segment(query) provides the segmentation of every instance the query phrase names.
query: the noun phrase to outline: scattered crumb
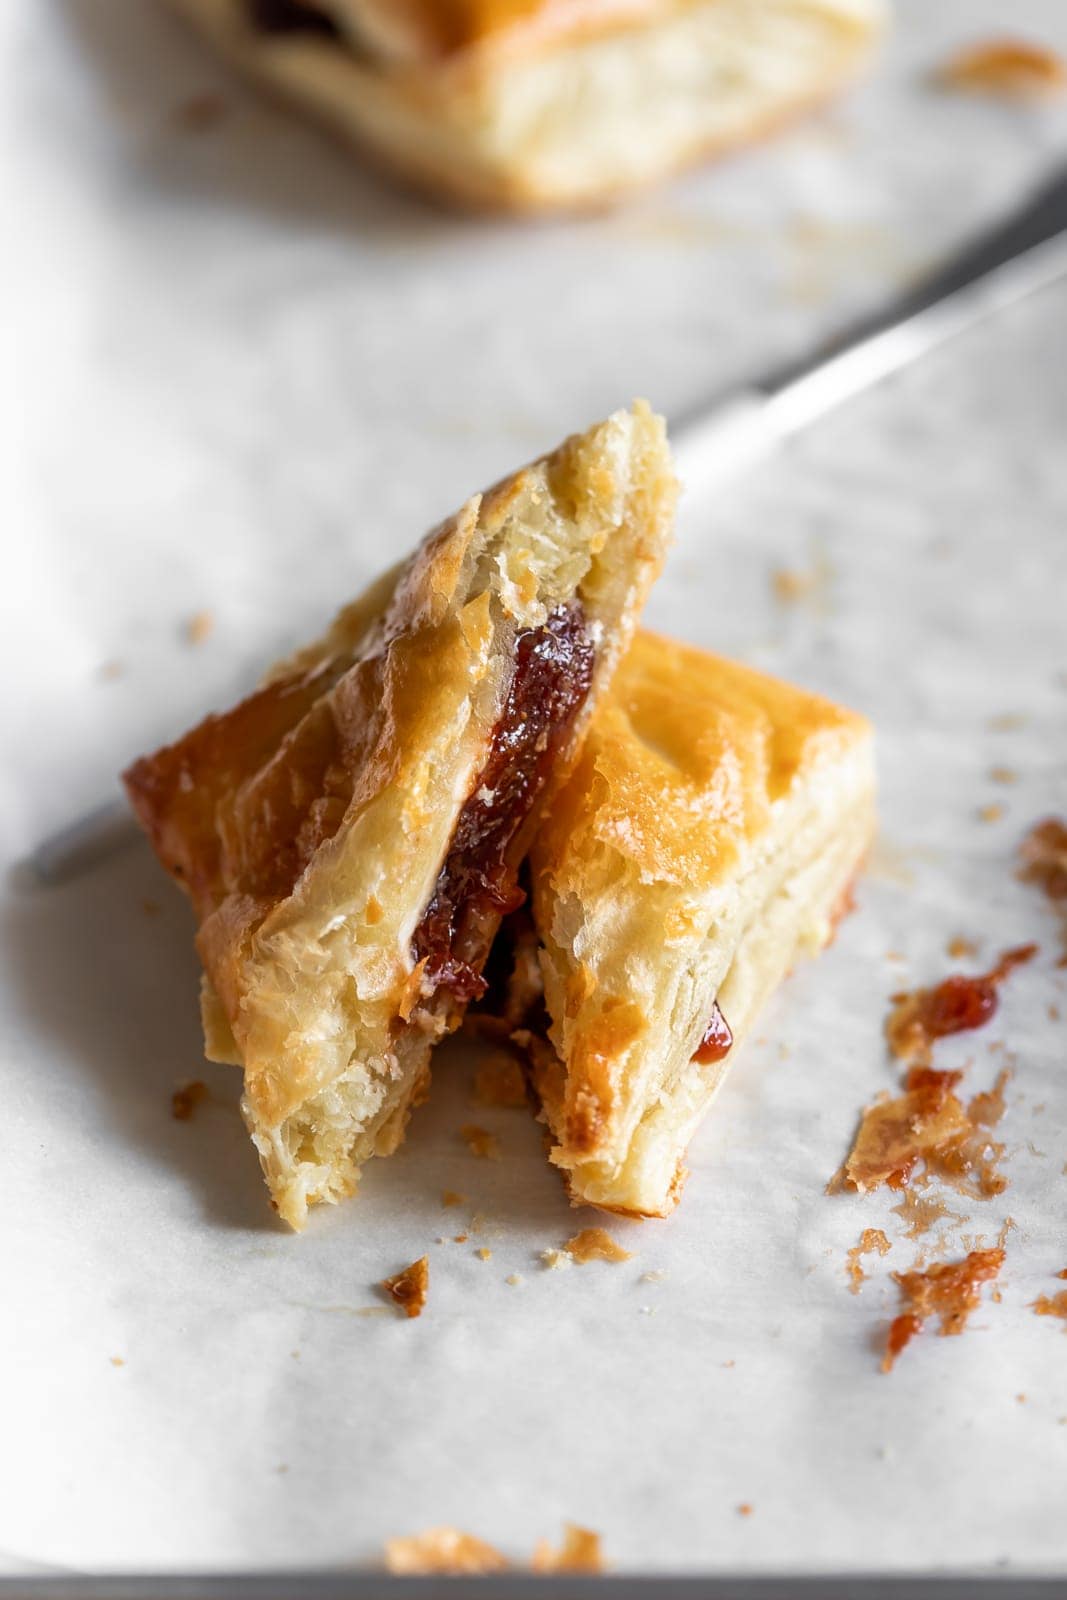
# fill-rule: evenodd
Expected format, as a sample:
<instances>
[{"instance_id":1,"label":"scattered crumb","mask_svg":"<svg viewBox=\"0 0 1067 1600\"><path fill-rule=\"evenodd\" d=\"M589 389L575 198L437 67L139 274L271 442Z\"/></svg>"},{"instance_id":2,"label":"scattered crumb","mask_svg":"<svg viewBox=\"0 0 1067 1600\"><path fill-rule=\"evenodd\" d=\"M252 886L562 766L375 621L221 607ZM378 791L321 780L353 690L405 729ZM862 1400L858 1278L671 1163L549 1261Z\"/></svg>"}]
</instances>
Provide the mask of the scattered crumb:
<instances>
[{"instance_id":1,"label":"scattered crumb","mask_svg":"<svg viewBox=\"0 0 1067 1600\"><path fill-rule=\"evenodd\" d=\"M1025 1393L1020 1393L1015 1396L1016 1402L1021 1404L1026 1402L1027 1397Z\"/></svg>"},{"instance_id":2,"label":"scattered crumb","mask_svg":"<svg viewBox=\"0 0 1067 1600\"><path fill-rule=\"evenodd\" d=\"M867 1276L861 1265L861 1256L875 1252L884 1257L891 1248L890 1242L883 1231L878 1229L866 1229L862 1234L858 1244L847 1252L847 1269L850 1279L850 1289L853 1294L858 1294Z\"/></svg>"},{"instance_id":3,"label":"scattered crumb","mask_svg":"<svg viewBox=\"0 0 1067 1600\"><path fill-rule=\"evenodd\" d=\"M194 614L184 623L184 631L186 642L194 646L198 645L206 641L214 631L215 621L213 614L209 611L204 610Z\"/></svg>"},{"instance_id":4,"label":"scattered crumb","mask_svg":"<svg viewBox=\"0 0 1067 1600\"><path fill-rule=\"evenodd\" d=\"M797 604L814 590L817 580L816 573L809 571L797 571L783 568L775 570L772 574L772 587L775 598L783 605Z\"/></svg>"},{"instance_id":5,"label":"scattered crumb","mask_svg":"<svg viewBox=\"0 0 1067 1600\"><path fill-rule=\"evenodd\" d=\"M653 1269L642 1274L640 1281L645 1282L661 1282L665 1280L667 1276L666 1270L661 1269Z\"/></svg>"},{"instance_id":6,"label":"scattered crumb","mask_svg":"<svg viewBox=\"0 0 1067 1600\"><path fill-rule=\"evenodd\" d=\"M159 915L161 908L158 902L147 898L141 901L141 909L145 916L151 918Z\"/></svg>"},{"instance_id":7,"label":"scattered crumb","mask_svg":"<svg viewBox=\"0 0 1067 1600\"><path fill-rule=\"evenodd\" d=\"M385 1548L385 1563L387 1571L395 1575L453 1574L482 1574L506 1569L509 1563L496 1548L462 1531L447 1527L432 1528L419 1535L387 1540Z\"/></svg>"},{"instance_id":8,"label":"scattered crumb","mask_svg":"<svg viewBox=\"0 0 1067 1600\"><path fill-rule=\"evenodd\" d=\"M1026 726L1026 717L1019 713L1002 713L989 718L986 726L992 731L1013 731Z\"/></svg>"},{"instance_id":9,"label":"scattered crumb","mask_svg":"<svg viewBox=\"0 0 1067 1600\"><path fill-rule=\"evenodd\" d=\"M1005 814L1004 807L996 802L980 807L977 814L980 821L987 823L993 823L1003 819Z\"/></svg>"},{"instance_id":10,"label":"scattered crumb","mask_svg":"<svg viewBox=\"0 0 1067 1600\"><path fill-rule=\"evenodd\" d=\"M1067 899L1067 822L1055 817L1049 817L1034 825L1022 841L1019 852L1020 864L1019 877L1021 881L1038 885L1051 900Z\"/></svg>"},{"instance_id":11,"label":"scattered crumb","mask_svg":"<svg viewBox=\"0 0 1067 1600\"><path fill-rule=\"evenodd\" d=\"M479 1158L496 1161L501 1160L501 1152L498 1139L487 1130L475 1124L467 1124L460 1128L460 1136L467 1145L471 1153Z\"/></svg>"},{"instance_id":12,"label":"scattered crumb","mask_svg":"<svg viewBox=\"0 0 1067 1600\"><path fill-rule=\"evenodd\" d=\"M525 1108L529 1105L523 1071L514 1056L500 1052L485 1059L479 1066L475 1075L473 1089L474 1099L479 1103L488 1107Z\"/></svg>"},{"instance_id":13,"label":"scattered crumb","mask_svg":"<svg viewBox=\"0 0 1067 1600\"><path fill-rule=\"evenodd\" d=\"M600 1537L597 1533L570 1523L565 1523L563 1541L558 1551L546 1540L539 1541L534 1551L531 1563L532 1569L539 1572L570 1572L599 1573L605 1571Z\"/></svg>"},{"instance_id":14,"label":"scattered crumb","mask_svg":"<svg viewBox=\"0 0 1067 1600\"><path fill-rule=\"evenodd\" d=\"M1005 1258L1004 1249L970 1251L963 1261L938 1263L924 1270L892 1274L911 1308L895 1318L889 1329L882 1371L890 1371L900 1353L915 1335L921 1332L925 1322L931 1316L939 1316L941 1336L954 1336L962 1333L969 1317L979 1304L981 1284L996 1278Z\"/></svg>"},{"instance_id":15,"label":"scattered crumb","mask_svg":"<svg viewBox=\"0 0 1067 1600\"><path fill-rule=\"evenodd\" d=\"M724 1368L734 1368L736 1364L735 1360L732 1358L722 1362L721 1365Z\"/></svg>"},{"instance_id":16,"label":"scattered crumb","mask_svg":"<svg viewBox=\"0 0 1067 1600\"><path fill-rule=\"evenodd\" d=\"M469 1237L468 1233L463 1233L453 1236L453 1242L462 1244L467 1242Z\"/></svg>"},{"instance_id":17,"label":"scattered crumb","mask_svg":"<svg viewBox=\"0 0 1067 1600\"><path fill-rule=\"evenodd\" d=\"M740 1516L747 1518L753 1514L753 1507L750 1503L744 1502L738 1505L737 1511Z\"/></svg>"},{"instance_id":18,"label":"scattered crumb","mask_svg":"<svg viewBox=\"0 0 1067 1600\"><path fill-rule=\"evenodd\" d=\"M946 1220L960 1225L969 1219L962 1215L950 1210L945 1201L936 1196L922 1194L913 1186L909 1185L904 1189L900 1202L891 1208L906 1224L904 1239L915 1240L926 1234L936 1223Z\"/></svg>"},{"instance_id":19,"label":"scattered crumb","mask_svg":"<svg viewBox=\"0 0 1067 1600\"><path fill-rule=\"evenodd\" d=\"M573 1259L565 1249L548 1248L539 1252L540 1259L546 1268L550 1270L562 1270L573 1265Z\"/></svg>"},{"instance_id":20,"label":"scattered crumb","mask_svg":"<svg viewBox=\"0 0 1067 1600\"><path fill-rule=\"evenodd\" d=\"M176 105L171 114L171 120L182 129L194 133L200 133L210 131L221 124L227 117L228 107L223 97L215 91L206 90L191 95Z\"/></svg>"},{"instance_id":21,"label":"scattered crumb","mask_svg":"<svg viewBox=\"0 0 1067 1600\"><path fill-rule=\"evenodd\" d=\"M104 681L113 681L123 676L126 670L124 663L116 659L110 659L103 662L97 670L97 676Z\"/></svg>"},{"instance_id":22,"label":"scattered crumb","mask_svg":"<svg viewBox=\"0 0 1067 1600\"><path fill-rule=\"evenodd\" d=\"M1067 1280L1067 1269L1064 1269L1056 1274L1056 1277L1062 1280Z\"/></svg>"},{"instance_id":23,"label":"scattered crumb","mask_svg":"<svg viewBox=\"0 0 1067 1600\"><path fill-rule=\"evenodd\" d=\"M895 963L902 963L906 961L906 956L901 952L894 950L890 950L886 952L886 959Z\"/></svg>"},{"instance_id":24,"label":"scattered crumb","mask_svg":"<svg viewBox=\"0 0 1067 1600\"><path fill-rule=\"evenodd\" d=\"M114 1356L110 1358L110 1363L113 1367L120 1368L124 1366L125 1362L124 1358Z\"/></svg>"},{"instance_id":25,"label":"scattered crumb","mask_svg":"<svg viewBox=\"0 0 1067 1600\"><path fill-rule=\"evenodd\" d=\"M978 953L978 946L976 942L963 936L956 936L949 941L946 948L949 956L954 959L975 958Z\"/></svg>"},{"instance_id":26,"label":"scattered crumb","mask_svg":"<svg viewBox=\"0 0 1067 1600\"><path fill-rule=\"evenodd\" d=\"M454 1190L446 1189L442 1191L441 1200L442 1207L447 1208L458 1206L464 1203L466 1197L462 1194Z\"/></svg>"},{"instance_id":27,"label":"scattered crumb","mask_svg":"<svg viewBox=\"0 0 1067 1600\"><path fill-rule=\"evenodd\" d=\"M504 1281L511 1286L518 1286L524 1283L524 1279L522 1275L518 1273L511 1273Z\"/></svg>"},{"instance_id":28,"label":"scattered crumb","mask_svg":"<svg viewBox=\"0 0 1067 1600\"><path fill-rule=\"evenodd\" d=\"M299 1360L301 1355L300 1349L295 1349L290 1352L291 1358L295 1360Z\"/></svg>"},{"instance_id":29,"label":"scattered crumb","mask_svg":"<svg viewBox=\"0 0 1067 1600\"><path fill-rule=\"evenodd\" d=\"M427 1256L423 1256L397 1274L382 1281L381 1288L410 1319L420 1315L426 1303L429 1279L429 1264Z\"/></svg>"},{"instance_id":30,"label":"scattered crumb","mask_svg":"<svg viewBox=\"0 0 1067 1600\"><path fill-rule=\"evenodd\" d=\"M209 1088L202 1080L192 1080L180 1085L173 1092L171 1098L171 1110L173 1119L181 1121L191 1121L194 1115L197 1107L209 1097Z\"/></svg>"},{"instance_id":31,"label":"scattered crumb","mask_svg":"<svg viewBox=\"0 0 1067 1600\"><path fill-rule=\"evenodd\" d=\"M827 1189L833 1193L846 1186L864 1193L885 1186L903 1190L916 1163L923 1160L928 1166L936 1155L964 1138L970 1127L963 1105L953 1091L960 1079L959 1073L938 1073L919 1067L910 1072L906 1092L897 1099L882 1097L865 1110L850 1155Z\"/></svg>"},{"instance_id":32,"label":"scattered crumb","mask_svg":"<svg viewBox=\"0 0 1067 1600\"><path fill-rule=\"evenodd\" d=\"M594 1260L602 1260L617 1263L632 1259L632 1254L623 1249L603 1227L592 1227L581 1230L565 1243L563 1248L576 1264L585 1264Z\"/></svg>"},{"instance_id":33,"label":"scattered crumb","mask_svg":"<svg viewBox=\"0 0 1067 1600\"><path fill-rule=\"evenodd\" d=\"M489 1261L492 1256L492 1252L489 1248L481 1247L475 1252L479 1259L483 1261Z\"/></svg>"},{"instance_id":34,"label":"scattered crumb","mask_svg":"<svg viewBox=\"0 0 1067 1600\"><path fill-rule=\"evenodd\" d=\"M1017 100L1040 98L1062 92L1067 83L1067 67L1059 56L1046 46L1015 38L1000 38L983 41L963 48L937 70L935 77L940 86L947 89Z\"/></svg>"},{"instance_id":35,"label":"scattered crumb","mask_svg":"<svg viewBox=\"0 0 1067 1600\"><path fill-rule=\"evenodd\" d=\"M1057 1317L1067 1323L1067 1289L1052 1296L1040 1295L1035 1301L1030 1304L1036 1315Z\"/></svg>"},{"instance_id":36,"label":"scattered crumb","mask_svg":"<svg viewBox=\"0 0 1067 1600\"><path fill-rule=\"evenodd\" d=\"M991 768L988 775L991 781L1005 785L1011 785L1018 781L1018 772L1011 768L1000 764Z\"/></svg>"}]
</instances>

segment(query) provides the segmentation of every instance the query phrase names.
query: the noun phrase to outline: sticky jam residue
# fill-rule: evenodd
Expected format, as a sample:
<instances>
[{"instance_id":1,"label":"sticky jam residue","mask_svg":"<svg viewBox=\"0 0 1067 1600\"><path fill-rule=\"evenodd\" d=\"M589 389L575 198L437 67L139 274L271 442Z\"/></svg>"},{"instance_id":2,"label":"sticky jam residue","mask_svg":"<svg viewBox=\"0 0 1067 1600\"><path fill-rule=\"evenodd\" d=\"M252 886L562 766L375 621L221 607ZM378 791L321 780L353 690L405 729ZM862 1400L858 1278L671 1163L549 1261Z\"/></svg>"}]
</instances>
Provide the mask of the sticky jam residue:
<instances>
[{"instance_id":1,"label":"sticky jam residue","mask_svg":"<svg viewBox=\"0 0 1067 1600\"><path fill-rule=\"evenodd\" d=\"M733 1044L733 1035L725 1018L717 1003L714 1003L709 1021L699 1045L691 1058L700 1064L710 1064L725 1058Z\"/></svg>"},{"instance_id":2,"label":"sticky jam residue","mask_svg":"<svg viewBox=\"0 0 1067 1600\"><path fill-rule=\"evenodd\" d=\"M418 1317L424 1308L428 1294L429 1268L428 1256L423 1256L395 1275L383 1280L381 1287L394 1303L410 1318Z\"/></svg>"},{"instance_id":3,"label":"sticky jam residue","mask_svg":"<svg viewBox=\"0 0 1067 1600\"><path fill-rule=\"evenodd\" d=\"M894 1055L911 1063L929 1065L934 1042L943 1037L981 1027L994 1015L998 1004L998 987L1014 968L1033 959L1037 952L1036 945L1031 944L1006 951L988 973L973 976L953 975L935 987L892 995L893 1008L886 1026L887 1039Z\"/></svg>"},{"instance_id":4,"label":"sticky jam residue","mask_svg":"<svg viewBox=\"0 0 1067 1600\"><path fill-rule=\"evenodd\" d=\"M940 1178L971 1198L989 1198L1004 1191L1008 1181L997 1169L1005 1148L989 1135L1005 1110L1004 1091L1010 1076L1008 1068L1001 1071L992 1090L979 1093L965 1106L956 1092L963 1074L918 1066L908 1072L903 1096L878 1100L864 1112L852 1151L831 1190L846 1186L865 1193L883 1186L903 1191L919 1164L926 1175Z\"/></svg>"},{"instance_id":5,"label":"sticky jam residue","mask_svg":"<svg viewBox=\"0 0 1067 1600\"><path fill-rule=\"evenodd\" d=\"M594 1260L602 1260L612 1262L622 1262L632 1258L631 1253L624 1250L603 1227L591 1227L582 1230L567 1241L563 1248L567 1255L577 1264L584 1264Z\"/></svg>"},{"instance_id":6,"label":"sticky jam residue","mask_svg":"<svg viewBox=\"0 0 1067 1600\"><path fill-rule=\"evenodd\" d=\"M940 1320L939 1333L943 1336L956 1336L962 1332L971 1314L979 1306L981 1285L997 1278L1005 1258L1004 1248L973 1250L961 1261L936 1263L926 1269L893 1274L909 1307L890 1324L882 1367L883 1371L890 1371L900 1353L915 1335L921 1332L927 1319L937 1316Z\"/></svg>"}]
</instances>

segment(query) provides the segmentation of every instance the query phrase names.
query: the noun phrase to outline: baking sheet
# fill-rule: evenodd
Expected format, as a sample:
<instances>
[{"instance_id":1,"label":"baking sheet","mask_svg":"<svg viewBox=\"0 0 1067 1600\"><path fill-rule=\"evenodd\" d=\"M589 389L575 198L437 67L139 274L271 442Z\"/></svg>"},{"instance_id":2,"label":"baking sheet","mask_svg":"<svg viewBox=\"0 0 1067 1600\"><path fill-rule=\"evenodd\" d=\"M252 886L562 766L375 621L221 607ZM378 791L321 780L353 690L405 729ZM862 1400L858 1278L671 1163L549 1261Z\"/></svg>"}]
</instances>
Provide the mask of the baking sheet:
<instances>
[{"instance_id":1,"label":"baking sheet","mask_svg":"<svg viewBox=\"0 0 1067 1600\"><path fill-rule=\"evenodd\" d=\"M715 503L690 504L647 620L862 707L878 724L884 835L852 916L825 958L799 970L770 1009L695 1145L685 1203L670 1223L614 1226L633 1261L549 1272L539 1258L593 1216L571 1213L525 1114L471 1108L471 1047L442 1050L433 1093L400 1154L368 1168L360 1198L291 1237L273 1221L238 1114L233 1070L201 1063L190 916L139 842L78 883L44 893L12 870L2 887L2 1178L8 1313L0 1322L5 1441L0 1546L7 1570L309 1566L376 1561L386 1536L454 1522L522 1557L566 1518L597 1528L621 1571L1067 1568L1067 1347L1060 1324L1027 1309L1067 1265L1064 1028L1048 1011L1067 1002L1054 918L1012 871L1018 837L1035 818L1067 807L1066 289L1045 293L841 413ZM900 4L897 40L870 89L776 145L685 181L614 217L525 228L448 218L378 186L286 118L239 91L156 8L108 0L18 0L0 18L5 168L21 235L5 264L19 378L5 434L16 445L6 520L0 835L6 862L111 790L122 762L233 695L477 485L638 392L669 413L791 351L897 285L1042 175L1064 145L1063 107L1011 108L932 95L922 76L950 45L1003 28L993 3ZM1010 979L994 1024L938 1052L983 1089L1009 1055L1007 1192L946 1232L951 1253L1013 1218L1000 1305L985 1304L962 1340L924 1338L884 1377L877 1352L896 1299L887 1275L917 1254L881 1197L825 1196L864 1102L895 1081L880 1036L889 992L948 972L947 940L974 937L982 956L1035 937L1042 957ZM374 1282L429 1250L431 1300L418 1322L383 1315ZM849 1294L844 1254L871 1225L895 1241L858 1298ZM1027 0L1011 25L1067 48L1061 7ZM174 109L208 88L223 95L219 126L193 134ZM207 1080L212 1098L187 1125L170 1117L171 1090L190 1076ZM499 1136L503 1161L476 1161L457 1134L472 1119ZM782 601L779 571L801 574L800 598ZM213 630L193 644L188 624L205 611ZM469 1201L443 1211L444 1187Z\"/></svg>"}]
</instances>

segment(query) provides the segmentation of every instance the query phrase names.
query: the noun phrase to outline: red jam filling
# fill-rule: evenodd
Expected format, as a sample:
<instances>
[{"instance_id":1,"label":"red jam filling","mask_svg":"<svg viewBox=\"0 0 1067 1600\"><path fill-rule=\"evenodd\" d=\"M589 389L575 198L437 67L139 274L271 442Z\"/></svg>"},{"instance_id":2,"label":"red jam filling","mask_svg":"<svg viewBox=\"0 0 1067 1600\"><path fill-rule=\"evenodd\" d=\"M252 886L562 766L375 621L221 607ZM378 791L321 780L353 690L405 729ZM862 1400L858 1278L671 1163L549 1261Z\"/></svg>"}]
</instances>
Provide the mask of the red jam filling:
<instances>
[{"instance_id":1,"label":"red jam filling","mask_svg":"<svg viewBox=\"0 0 1067 1600\"><path fill-rule=\"evenodd\" d=\"M696 1062L703 1064L714 1063L724 1058L732 1047L733 1037L731 1030L717 1003L715 1003L706 1030L692 1058Z\"/></svg>"}]
</instances>

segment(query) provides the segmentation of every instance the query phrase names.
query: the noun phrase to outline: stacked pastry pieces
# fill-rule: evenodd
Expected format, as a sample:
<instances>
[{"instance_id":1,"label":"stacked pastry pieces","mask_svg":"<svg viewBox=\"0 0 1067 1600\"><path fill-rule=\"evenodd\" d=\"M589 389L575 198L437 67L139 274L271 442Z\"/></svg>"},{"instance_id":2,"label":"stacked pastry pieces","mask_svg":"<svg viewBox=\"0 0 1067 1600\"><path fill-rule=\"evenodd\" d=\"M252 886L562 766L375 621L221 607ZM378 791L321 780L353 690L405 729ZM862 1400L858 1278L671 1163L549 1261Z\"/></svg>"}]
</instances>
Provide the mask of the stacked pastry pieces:
<instances>
[{"instance_id":1,"label":"stacked pastry pieces","mask_svg":"<svg viewBox=\"0 0 1067 1600\"><path fill-rule=\"evenodd\" d=\"M208 1056L244 1069L243 1111L276 1208L296 1228L311 1205L352 1194L363 1162L398 1146L412 1107L426 1091L432 1048L485 992L484 966L503 919L524 901L519 872L528 858L540 1009L522 1019L532 1082L574 1199L637 1214L664 1214L678 1194L684 1150L757 1008L801 950L824 943L871 832L873 780L869 730L860 717L758 674L634 629L671 535L676 489L662 422L641 404L617 414L469 502L337 618L323 638L274 670L256 694L129 768L127 792L163 863L193 900L204 972L202 1008Z\"/></svg>"}]
</instances>

